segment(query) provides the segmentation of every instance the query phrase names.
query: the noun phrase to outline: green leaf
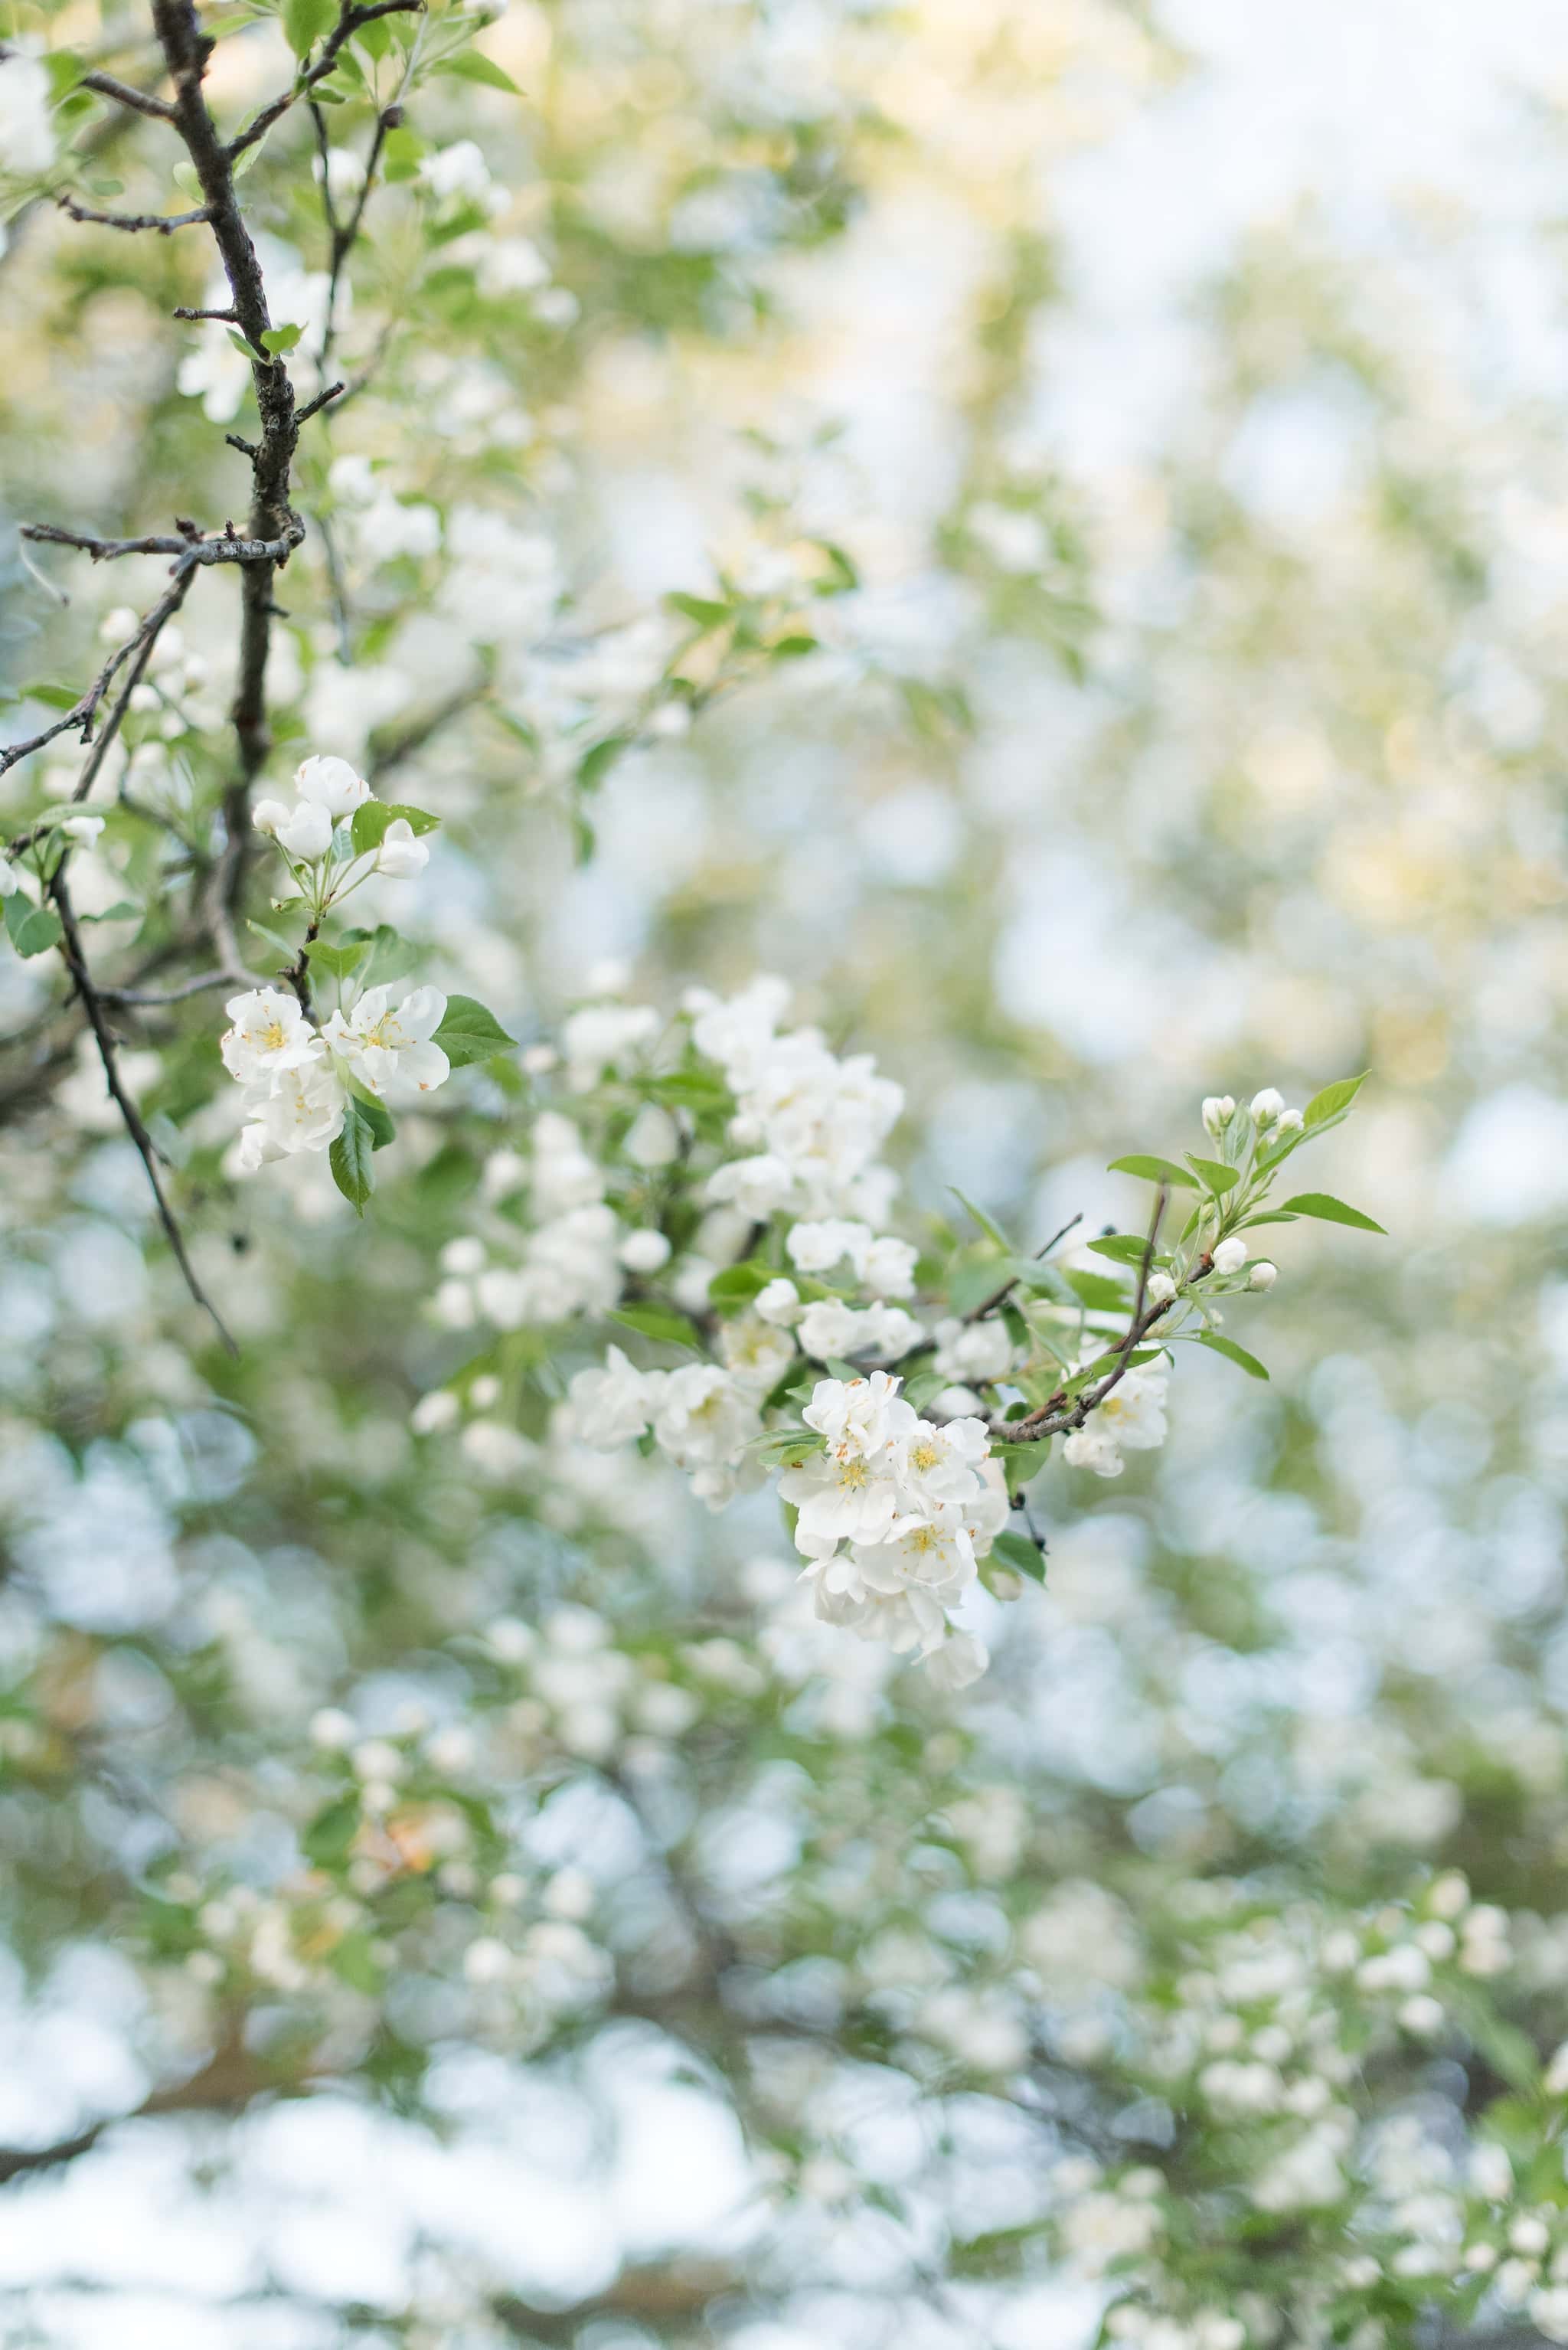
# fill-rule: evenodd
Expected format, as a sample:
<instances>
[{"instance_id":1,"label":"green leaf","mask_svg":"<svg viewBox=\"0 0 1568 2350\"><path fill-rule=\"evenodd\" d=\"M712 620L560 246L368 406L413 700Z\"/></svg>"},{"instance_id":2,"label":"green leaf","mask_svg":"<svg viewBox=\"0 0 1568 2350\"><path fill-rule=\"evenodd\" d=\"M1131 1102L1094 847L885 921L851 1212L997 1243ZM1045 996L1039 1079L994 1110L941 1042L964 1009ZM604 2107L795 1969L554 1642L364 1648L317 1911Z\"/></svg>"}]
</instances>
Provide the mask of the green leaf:
<instances>
[{"instance_id":1,"label":"green leaf","mask_svg":"<svg viewBox=\"0 0 1568 2350\"><path fill-rule=\"evenodd\" d=\"M1385 1235L1386 1230L1370 1217L1325 1193L1310 1192L1294 1196L1283 1202L1283 1212L1303 1215Z\"/></svg>"},{"instance_id":2,"label":"green leaf","mask_svg":"<svg viewBox=\"0 0 1568 2350\"><path fill-rule=\"evenodd\" d=\"M1136 1154L1110 1162L1108 1171L1127 1173L1152 1182L1192 1190L1198 1187L1191 1173L1169 1159L1154 1155Z\"/></svg>"},{"instance_id":3,"label":"green leaf","mask_svg":"<svg viewBox=\"0 0 1568 2350\"><path fill-rule=\"evenodd\" d=\"M271 356L281 356L295 348L301 339L304 332L303 327L293 324L286 324L265 331L261 338L262 347Z\"/></svg>"},{"instance_id":4,"label":"green leaf","mask_svg":"<svg viewBox=\"0 0 1568 2350\"><path fill-rule=\"evenodd\" d=\"M402 183L417 178L423 154L427 151L427 142L416 132L406 126L400 126L387 133L383 148L383 176L389 184Z\"/></svg>"},{"instance_id":5,"label":"green leaf","mask_svg":"<svg viewBox=\"0 0 1568 2350\"><path fill-rule=\"evenodd\" d=\"M284 0L280 19L286 37L296 58L303 58L337 19L337 11L333 0Z\"/></svg>"},{"instance_id":6,"label":"green leaf","mask_svg":"<svg viewBox=\"0 0 1568 2350\"><path fill-rule=\"evenodd\" d=\"M821 595L836 595L850 592L859 588L860 582L857 568L849 556L841 546L832 542L819 541L820 549L826 557L830 567L827 578L818 584L817 593Z\"/></svg>"},{"instance_id":7,"label":"green leaf","mask_svg":"<svg viewBox=\"0 0 1568 2350\"><path fill-rule=\"evenodd\" d=\"M1216 1197L1221 1197L1237 1184L1240 1179L1238 1169L1224 1163L1195 1156L1189 1153L1189 1162L1199 1174L1206 1186Z\"/></svg>"},{"instance_id":8,"label":"green leaf","mask_svg":"<svg viewBox=\"0 0 1568 2350\"><path fill-rule=\"evenodd\" d=\"M1303 1111L1303 1128L1309 1132L1344 1115L1365 1082L1367 1071L1355 1077L1332 1083L1314 1096Z\"/></svg>"},{"instance_id":9,"label":"green leaf","mask_svg":"<svg viewBox=\"0 0 1568 2350\"><path fill-rule=\"evenodd\" d=\"M991 1555L1001 1560L1016 1571L1043 1585L1046 1579L1045 1561L1036 1544L1025 1536L1011 1531L1002 1531L992 1539Z\"/></svg>"},{"instance_id":10,"label":"green leaf","mask_svg":"<svg viewBox=\"0 0 1568 2350\"><path fill-rule=\"evenodd\" d=\"M247 925L264 942L283 957L286 962L292 962L299 951L277 931L254 920L249 920Z\"/></svg>"},{"instance_id":11,"label":"green leaf","mask_svg":"<svg viewBox=\"0 0 1568 2350\"><path fill-rule=\"evenodd\" d=\"M726 621L731 616L731 608L727 603L700 597L680 591L667 594L664 600L669 608L692 620L704 629L710 629Z\"/></svg>"},{"instance_id":12,"label":"green leaf","mask_svg":"<svg viewBox=\"0 0 1568 2350\"><path fill-rule=\"evenodd\" d=\"M709 1298L715 1304L743 1303L757 1295L774 1276L773 1270L753 1261L747 1261L725 1268L712 1276L708 1286Z\"/></svg>"},{"instance_id":13,"label":"green leaf","mask_svg":"<svg viewBox=\"0 0 1568 2350\"><path fill-rule=\"evenodd\" d=\"M18 889L4 900L6 931L18 955L25 959L36 956L57 945L63 937L62 925L52 907L33 905Z\"/></svg>"},{"instance_id":14,"label":"green leaf","mask_svg":"<svg viewBox=\"0 0 1568 2350\"><path fill-rule=\"evenodd\" d=\"M1081 1304L1092 1311L1119 1313L1128 1305L1127 1293L1123 1284L1109 1278L1086 1271L1068 1270L1064 1276L1068 1285Z\"/></svg>"},{"instance_id":15,"label":"green leaf","mask_svg":"<svg viewBox=\"0 0 1568 2350\"><path fill-rule=\"evenodd\" d=\"M491 1059L516 1044L484 1005L465 995L455 994L448 997L446 1013L433 1038L454 1068Z\"/></svg>"},{"instance_id":16,"label":"green leaf","mask_svg":"<svg viewBox=\"0 0 1568 2350\"><path fill-rule=\"evenodd\" d=\"M651 1305L628 1305L612 1312L608 1318L645 1336L661 1343L680 1345L697 1350L701 1348L701 1336L694 1325L685 1316L673 1309Z\"/></svg>"},{"instance_id":17,"label":"green leaf","mask_svg":"<svg viewBox=\"0 0 1568 2350\"><path fill-rule=\"evenodd\" d=\"M349 1793L334 1799L317 1814L305 1831L301 1842L305 1856L316 1866L330 1869L343 1866L348 1859L360 1822L360 1806L358 1793Z\"/></svg>"},{"instance_id":18,"label":"green leaf","mask_svg":"<svg viewBox=\"0 0 1568 2350\"><path fill-rule=\"evenodd\" d=\"M42 61L49 77L51 103L58 101L76 87L85 68L82 57L68 49L60 49L53 52Z\"/></svg>"},{"instance_id":19,"label":"green leaf","mask_svg":"<svg viewBox=\"0 0 1568 2350\"><path fill-rule=\"evenodd\" d=\"M367 958L360 984L369 984L373 974L376 984L406 974L418 960L418 949L389 924L381 923L373 931L353 928L343 932L340 942L341 947L358 946L365 950Z\"/></svg>"},{"instance_id":20,"label":"green leaf","mask_svg":"<svg viewBox=\"0 0 1568 2350\"><path fill-rule=\"evenodd\" d=\"M818 639L809 634L796 631L776 639L768 649L770 658L774 660L800 658L818 650Z\"/></svg>"},{"instance_id":21,"label":"green leaf","mask_svg":"<svg viewBox=\"0 0 1568 2350\"><path fill-rule=\"evenodd\" d=\"M439 827L440 818L410 805L386 802L371 797L354 811L351 827L351 841L355 855L363 855L379 847L390 824L400 819L407 822L416 837Z\"/></svg>"},{"instance_id":22,"label":"green leaf","mask_svg":"<svg viewBox=\"0 0 1568 2350\"><path fill-rule=\"evenodd\" d=\"M955 1187L949 1186L952 1192L981 1230L1004 1253L1012 1254L1012 1244L1005 1234L992 1219Z\"/></svg>"},{"instance_id":23,"label":"green leaf","mask_svg":"<svg viewBox=\"0 0 1568 2350\"><path fill-rule=\"evenodd\" d=\"M1147 1253L1152 1257L1147 1240L1134 1235L1118 1233L1101 1237L1088 1243L1089 1249L1113 1262L1137 1269L1141 1269Z\"/></svg>"},{"instance_id":24,"label":"green leaf","mask_svg":"<svg viewBox=\"0 0 1568 2350\"><path fill-rule=\"evenodd\" d=\"M312 970L325 972L335 978L342 979L350 975L366 958L369 941L346 940L338 944L318 940L309 949L309 960Z\"/></svg>"},{"instance_id":25,"label":"green leaf","mask_svg":"<svg viewBox=\"0 0 1568 2350\"><path fill-rule=\"evenodd\" d=\"M232 346L249 360L263 364L268 364L266 354L259 350L236 328L229 328L226 331Z\"/></svg>"},{"instance_id":26,"label":"green leaf","mask_svg":"<svg viewBox=\"0 0 1568 2350\"><path fill-rule=\"evenodd\" d=\"M356 1089L353 1097L365 1121L370 1128L372 1149L379 1149L389 1144L396 1137L395 1124L384 1105L375 1097Z\"/></svg>"},{"instance_id":27,"label":"green leaf","mask_svg":"<svg viewBox=\"0 0 1568 2350\"><path fill-rule=\"evenodd\" d=\"M71 710L76 707L81 697L78 690L73 687L45 682L32 685L22 689L20 699L26 702L36 702L48 707L62 711Z\"/></svg>"},{"instance_id":28,"label":"green leaf","mask_svg":"<svg viewBox=\"0 0 1568 2350\"><path fill-rule=\"evenodd\" d=\"M610 768L628 745L630 738L625 734L616 734L606 738L590 747L579 761L576 771L576 783L581 791L591 792L597 788Z\"/></svg>"},{"instance_id":29,"label":"green leaf","mask_svg":"<svg viewBox=\"0 0 1568 2350\"><path fill-rule=\"evenodd\" d=\"M128 900L120 900L99 912L78 914L78 920L85 922L101 922L142 918L143 909Z\"/></svg>"},{"instance_id":30,"label":"green leaf","mask_svg":"<svg viewBox=\"0 0 1568 2350\"><path fill-rule=\"evenodd\" d=\"M476 49L467 48L440 61L431 68L434 74L455 78L503 90L511 94L522 95L520 88L505 71L491 58Z\"/></svg>"},{"instance_id":31,"label":"green leaf","mask_svg":"<svg viewBox=\"0 0 1568 2350\"><path fill-rule=\"evenodd\" d=\"M1204 1331L1197 1335L1197 1343L1233 1362L1252 1378L1268 1381L1270 1374L1261 1361L1235 1342L1213 1331Z\"/></svg>"},{"instance_id":32,"label":"green leaf","mask_svg":"<svg viewBox=\"0 0 1568 2350\"><path fill-rule=\"evenodd\" d=\"M376 1185L371 1156L375 1148L375 1130L362 1103L352 1095L346 1099L344 1128L331 1146L329 1159L332 1174L338 1189L360 1215Z\"/></svg>"}]
</instances>

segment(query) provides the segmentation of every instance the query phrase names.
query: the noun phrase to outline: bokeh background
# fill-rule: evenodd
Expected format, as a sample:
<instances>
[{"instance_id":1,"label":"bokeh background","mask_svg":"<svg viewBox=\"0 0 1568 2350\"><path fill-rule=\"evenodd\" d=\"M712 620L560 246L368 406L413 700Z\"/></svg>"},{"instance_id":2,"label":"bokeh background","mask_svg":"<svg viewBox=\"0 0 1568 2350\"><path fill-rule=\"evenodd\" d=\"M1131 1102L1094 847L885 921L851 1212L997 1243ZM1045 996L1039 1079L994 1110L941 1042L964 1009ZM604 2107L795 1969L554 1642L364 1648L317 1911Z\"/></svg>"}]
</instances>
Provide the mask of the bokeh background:
<instances>
[{"instance_id":1,"label":"bokeh background","mask_svg":"<svg viewBox=\"0 0 1568 2350\"><path fill-rule=\"evenodd\" d=\"M394 208L354 288L359 348L400 304L411 322L380 387L335 428L314 487L333 512L356 599L354 660L338 660L328 582L309 547L274 681L298 741L359 758L441 702L479 645L492 682L479 703L401 755L400 791L444 818L411 918L453 979L545 1035L594 962L633 966L639 993L774 971L909 1087L909 1197L940 1212L954 1183L1032 1244L1078 1211L1132 1223L1136 1188L1105 1173L1127 1149L1190 1143L1197 1098L1364 1068L1364 1095L1314 1175L1388 1227L1387 1241L1293 1227L1249 1340L1274 1367L1269 1388L1183 1363L1167 1449L1114 1488L1054 1467L1041 1486L1053 1575L1006 1612L980 1597L999 1657L978 1690L942 1702L796 1616L779 1532L762 1503L697 1524L640 1467L563 1492L535 1462L431 1458L407 1432L462 1336L431 1318L434 1247L462 1228L456 1147L436 1131L383 1219L358 1233L328 1189L213 1182L193 1217L198 1258L244 1346L238 1369L216 1365L154 1250L137 1170L83 1066L58 1107L11 1055L0 1274L0 2141L26 2147L129 2112L215 2031L202 1974L148 1919L209 1866L273 1895L295 1863L306 1723L337 1703L378 1735L411 1718L462 1726L477 1689L450 1643L498 1616L601 1655L604 1629L724 1643L642 1808L625 1794L625 1753L566 1719L543 1782L519 1765L504 1831L522 1871L613 1956L614 1986L569 1952L522 2042L475 1995L455 1947L302 2024L315 1988L275 1981L244 2026L314 2092L144 2116L3 2192L5 2340L86 2347L722 2341L735 2350L1096 2339L1104 2287L1065 2278L1033 2237L1060 2116L992 2094L1023 2059L996 1921L1093 1887L1254 1873L1313 1898L1376 1900L1427 1864L1539 1921L1549 1990L1567 1842L1568 1066L1563 1066L1568 44L1544 0L512 0L485 48L524 98L444 84L421 118L427 136L476 140L542 282L491 294L477 317L410 262ZM5 495L13 517L163 526L165 510L221 513L239 471L170 322L205 264L25 217L2 264ZM583 715L644 697L670 653L662 598L710 594L719 571L781 609L812 575L804 541L846 549L857 585L813 610L821 645L802 660L740 664L691 725L648 729L587 802ZM963 1981L947 2032L966 2086L840 2033L845 1971L897 1930L929 2000ZM4 605L14 683L85 670L100 613L144 584L13 568ZM211 1022L136 1037L147 1100L215 1149ZM379 567L334 462L367 452L405 507L434 509L445 533ZM268 234L310 265L306 150L255 175ZM751 1953L688 2033L680 2006L706 1932ZM221 591L192 608L186 640L211 665L215 743L231 615ZM220 52L236 107L278 78L267 25ZM47 976L5 962L4 1026L35 1035ZM151 786L202 788L200 740L143 758ZM483 517L525 518L537 562L486 552ZM968 1822L931 1832L932 1783L968 1773ZM680 1916L671 1851L699 1875L710 1925ZM1105 1928L1091 1908L1058 1938L1068 1976ZM784 2019L764 2062L727 2053L759 2017ZM67 787L19 769L8 820ZM953 2247L1014 2230L1015 2261L955 2258Z\"/></svg>"}]
</instances>

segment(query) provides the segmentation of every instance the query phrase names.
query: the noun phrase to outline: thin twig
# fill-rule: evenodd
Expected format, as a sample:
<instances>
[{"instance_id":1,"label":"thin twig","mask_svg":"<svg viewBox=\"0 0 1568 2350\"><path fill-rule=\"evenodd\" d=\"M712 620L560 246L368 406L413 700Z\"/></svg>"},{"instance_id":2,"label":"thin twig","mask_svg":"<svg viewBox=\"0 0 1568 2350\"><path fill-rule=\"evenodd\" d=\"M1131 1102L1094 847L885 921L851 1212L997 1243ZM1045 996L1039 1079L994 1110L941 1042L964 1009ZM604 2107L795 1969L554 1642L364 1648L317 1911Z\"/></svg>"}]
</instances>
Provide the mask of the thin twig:
<instances>
[{"instance_id":1,"label":"thin twig","mask_svg":"<svg viewBox=\"0 0 1568 2350\"><path fill-rule=\"evenodd\" d=\"M166 236L180 228L209 222L213 217L211 206L204 205L183 213L170 215L140 214L104 212L82 205L68 194L61 192L55 201L74 221L88 224L97 224L129 233L154 231Z\"/></svg>"},{"instance_id":2,"label":"thin twig","mask_svg":"<svg viewBox=\"0 0 1568 2350\"><path fill-rule=\"evenodd\" d=\"M75 710L41 735L0 752L0 774L72 724L80 725L83 744L89 741L97 709L121 665L130 659L130 669L108 721L70 795L74 802L87 798L118 733L132 693L146 670L161 629L182 605L196 567L187 547L177 563L171 587L143 618L135 634L113 654ZM13 857L32 844L41 827L36 827L9 844Z\"/></svg>"},{"instance_id":3,"label":"thin twig","mask_svg":"<svg viewBox=\"0 0 1568 2350\"><path fill-rule=\"evenodd\" d=\"M231 162L265 135L275 122L310 90L329 75L345 43L365 25L394 13L421 13L425 0L374 0L374 5L343 7L337 24L324 44L317 63L296 79L296 83L264 108L228 145L224 152Z\"/></svg>"},{"instance_id":4,"label":"thin twig","mask_svg":"<svg viewBox=\"0 0 1568 2350\"><path fill-rule=\"evenodd\" d=\"M101 998L91 976L66 879L64 859L48 885L64 931L60 946L96 1041L109 1091L119 1109L145 1169L155 1200L160 1222L192 1299L207 1313L229 1353L237 1355L238 1347L194 1272L179 1226L168 1201L159 1170L159 1154L134 1101L125 1087L119 1066L118 1049Z\"/></svg>"},{"instance_id":5,"label":"thin twig","mask_svg":"<svg viewBox=\"0 0 1568 2350\"><path fill-rule=\"evenodd\" d=\"M304 536L303 525L298 524L275 540L242 537L234 532L232 524L224 534L201 536L154 535L117 540L108 539L54 525L24 525L18 536L33 543L63 545L88 553L94 563L136 555L170 555L188 564L203 567L224 564L275 564L285 561Z\"/></svg>"},{"instance_id":6,"label":"thin twig","mask_svg":"<svg viewBox=\"0 0 1568 2350\"><path fill-rule=\"evenodd\" d=\"M1176 1302L1175 1296L1147 1305L1147 1284L1168 1193L1163 1185L1157 1193L1154 1211L1144 1249L1131 1317L1127 1331L1116 1348L1112 1368L1097 1382L1069 1403L1064 1389L1058 1388L1044 1406L1015 1422L993 1421L991 1432L996 1440L1009 1444L1034 1442L1080 1428L1125 1377L1138 1345ZM1210 1267L1207 1257L1200 1259L1193 1278L1201 1278Z\"/></svg>"},{"instance_id":7,"label":"thin twig","mask_svg":"<svg viewBox=\"0 0 1568 2350\"><path fill-rule=\"evenodd\" d=\"M234 975L227 969L204 973L163 991L99 986L98 991L100 1001L109 1004L143 1008L169 1006L217 987L234 984Z\"/></svg>"},{"instance_id":8,"label":"thin twig","mask_svg":"<svg viewBox=\"0 0 1568 2350\"><path fill-rule=\"evenodd\" d=\"M972 1323L988 1318L1002 1305L1018 1284L1023 1275L1015 1274L982 1302L960 1318L965 1323ZM1081 1211L1073 1216L1054 1236L1034 1252L1035 1262L1050 1254L1061 1242L1083 1220Z\"/></svg>"},{"instance_id":9,"label":"thin twig","mask_svg":"<svg viewBox=\"0 0 1568 2350\"><path fill-rule=\"evenodd\" d=\"M83 75L78 86L109 99L144 116L169 122L174 120L174 109L167 101L134 88L104 72L94 70Z\"/></svg>"}]
</instances>

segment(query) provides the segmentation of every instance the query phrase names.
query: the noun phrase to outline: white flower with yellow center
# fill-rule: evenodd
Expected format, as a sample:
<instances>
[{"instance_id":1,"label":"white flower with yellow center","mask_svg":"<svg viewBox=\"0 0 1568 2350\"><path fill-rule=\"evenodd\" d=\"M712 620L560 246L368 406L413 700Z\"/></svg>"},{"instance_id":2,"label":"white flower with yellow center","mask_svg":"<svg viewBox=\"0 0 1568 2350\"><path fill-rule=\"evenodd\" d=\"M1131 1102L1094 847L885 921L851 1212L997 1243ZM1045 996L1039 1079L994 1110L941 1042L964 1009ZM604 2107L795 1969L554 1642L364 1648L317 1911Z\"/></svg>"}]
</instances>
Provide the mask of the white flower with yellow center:
<instances>
[{"instance_id":1,"label":"white flower with yellow center","mask_svg":"<svg viewBox=\"0 0 1568 2350\"><path fill-rule=\"evenodd\" d=\"M446 1014L447 998L439 989L420 987L394 1007L389 984L366 990L347 1020L341 1011L334 1014L322 1033L328 1049L346 1064L351 1075L374 1096L406 1099L436 1089L451 1073L447 1055L431 1040Z\"/></svg>"},{"instance_id":2,"label":"white flower with yellow center","mask_svg":"<svg viewBox=\"0 0 1568 2350\"><path fill-rule=\"evenodd\" d=\"M222 1057L231 1075L243 1085L269 1079L322 1059L325 1048L294 996L266 986L229 998L225 1009L233 1024L221 1040Z\"/></svg>"},{"instance_id":3,"label":"white flower with yellow center","mask_svg":"<svg viewBox=\"0 0 1568 2350\"><path fill-rule=\"evenodd\" d=\"M239 1172L253 1172L261 1165L288 1155L327 1149L342 1130L345 1114L345 1092L335 1068L325 1059L286 1068L247 1088L244 1106L254 1115L240 1135L236 1159Z\"/></svg>"},{"instance_id":4,"label":"white flower with yellow center","mask_svg":"<svg viewBox=\"0 0 1568 2350\"><path fill-rule=\"evenodd\" d=\"M798 1508L794 1542L804 1556L821 1558L830 1554L841 1541L871 1545L884 1541L891 1529L896 1507L896 1492L890 1478L879 1472L876 1463L857 1451L821 1455L783 1473L779 1484L780 1498Z\"/></svg>"},{"instance_id":5,"label":"white flower with yellow center","mask_svg":"<svg viewBox=\"0 0 1568 2350\"><path fill-rule=\"evenodd\" d=\"M922 1514L944 1504L969 1504L980 1491L979 1469L989 1450L985 1424L977 1418L961 1418L939 1427L922 1419L892 1445L891 1470L902 1513Z\"/></svg>"},{"instance_id":6,"label":"white flower with yellow center","mask_svg":"<svg viewBox=\"0 0 1568 2350\"><path fill-rule=\"evenodd\" d=\"M875 1546L856 1546L854 1561L867 1589L885 1595L917 1585L936 1594L950 1604L974 1577L976 1570L973 1548L955 1512L950 1516L896 1520L891 1533Z\"/></svg>"}]
</instances>

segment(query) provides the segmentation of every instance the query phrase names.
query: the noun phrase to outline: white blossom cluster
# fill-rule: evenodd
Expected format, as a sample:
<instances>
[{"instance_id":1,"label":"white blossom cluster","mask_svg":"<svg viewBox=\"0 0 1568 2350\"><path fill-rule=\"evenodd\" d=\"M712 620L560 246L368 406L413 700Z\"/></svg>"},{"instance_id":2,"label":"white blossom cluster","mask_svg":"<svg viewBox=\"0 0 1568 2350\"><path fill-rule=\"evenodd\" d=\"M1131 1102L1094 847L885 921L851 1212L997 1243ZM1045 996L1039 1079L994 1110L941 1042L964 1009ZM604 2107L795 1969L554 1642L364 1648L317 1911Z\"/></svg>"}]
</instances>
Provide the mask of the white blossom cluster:
<instances>
[{"instance_id":1,"label":"white blossom cluster","mask_svg":"<svg viewBox=\"0 0 1568 2350\"><path fill-rule=\"evenodd\" d=\"M300 997L271 985L245 991L226 1002L231 1025L220 1042L224 1066L242 1087L247 1118L233 1159L237 1172L248 1172L287 1155L327 1149L342 1132L352 1091L394 1104L414 1101L442 1085L451 1071L447 1055L433 1039L447 1013L447 997L434 987L419 987L397 1000L390 983L352 989L349 999L319 1025ZM315 922L373 873L405 879L423 868L429 853L405 817L390 820L377 845L357 854L348 827L357 810L370 802L370 787L344 759L315 755L296 770L295 805L264 798L253 812L255 827L275 841L288 866L295 894L307 899Z\"/></svg>"},{"instance_id":2,"label":"white blossom cluster","mask_svg":"<svg viewBox=\"0 0 1568 2350\"><path fill-rule=\"evenodd\" d=\"M823 1438L823 1450L781 1474L780 1497L796 1512L795 1536L820 1617L929 1659L941 1684L957 1690L977 1677L990 1661L982 1643L950 1627L947 1610L961 1599L1010 1513L1006 1487L982 1421L970 1417L938 1425L921 1419L899 1394L899 1381L878 1371L867 1379L819 1381L802 1417Z\"/></svg>"}]
</instances>

